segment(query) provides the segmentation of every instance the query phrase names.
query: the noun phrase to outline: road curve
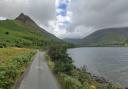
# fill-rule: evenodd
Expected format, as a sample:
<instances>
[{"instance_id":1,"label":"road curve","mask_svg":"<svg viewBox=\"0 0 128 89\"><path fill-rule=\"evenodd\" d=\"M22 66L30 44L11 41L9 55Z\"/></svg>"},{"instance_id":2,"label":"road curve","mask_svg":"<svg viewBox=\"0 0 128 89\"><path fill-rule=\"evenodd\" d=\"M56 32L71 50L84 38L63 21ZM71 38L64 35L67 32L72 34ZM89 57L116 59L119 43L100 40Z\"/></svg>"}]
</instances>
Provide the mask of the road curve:
<instances>
[{"instance_id":1,"label":"road curve","mask_svg":"<svg viewBox=\"0 0 128 89\"><path fill-rule=\"evenodd\" d=\"M46 62L44 57L44 53L42 52L38 52L35 57L33 62L28 73L26 74L28 75L25 75L21 83L19 88L17 89L60 89L58 84L56 80L48 67L48 66Z\"/></svg>"}]
</instances>

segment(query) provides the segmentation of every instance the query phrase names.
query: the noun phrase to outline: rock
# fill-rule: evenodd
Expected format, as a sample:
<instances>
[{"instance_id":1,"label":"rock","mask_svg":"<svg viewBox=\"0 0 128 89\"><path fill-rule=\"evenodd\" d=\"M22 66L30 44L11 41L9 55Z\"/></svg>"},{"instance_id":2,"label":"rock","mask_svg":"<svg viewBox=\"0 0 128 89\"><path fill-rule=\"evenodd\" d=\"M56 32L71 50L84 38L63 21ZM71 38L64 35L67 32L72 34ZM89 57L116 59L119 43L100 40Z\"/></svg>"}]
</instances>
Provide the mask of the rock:
<instances>
[{"instance_id":1,"label":"rock","mask_svg":"<svg viewBox=\"0 0 128 89\"><path fill-rule=\"evenodd\" d=\"M102 84L108 84L109 82L103 77L93 76L93 79L98 82Z\"/></svg>"}]
</instances>

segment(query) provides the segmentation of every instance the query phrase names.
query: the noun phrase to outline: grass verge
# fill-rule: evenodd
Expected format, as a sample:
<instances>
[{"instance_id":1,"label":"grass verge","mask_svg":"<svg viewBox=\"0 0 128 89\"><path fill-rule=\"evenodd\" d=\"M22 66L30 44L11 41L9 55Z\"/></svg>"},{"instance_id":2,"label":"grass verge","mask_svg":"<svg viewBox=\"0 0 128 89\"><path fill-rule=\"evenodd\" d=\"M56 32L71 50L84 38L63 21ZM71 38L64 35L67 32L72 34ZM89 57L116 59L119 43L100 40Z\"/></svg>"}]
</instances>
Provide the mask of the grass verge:
<instances>
[{"instance_id":1,"label":"grass verge","mask_svg":"<svg viewBox=\"0 0 128 89\"><path fill-rule=\"evenodd\" d=\"M20 49L22 48L1 48L0 51L0 62L1 60L0 65L0 89L11 89L17 79L22 75L26 68L29 63L31 63L33 55L37 52L34 50L24 48Z\"/></svg>"},{"instance_id":2,"label":"grass verge","mask_svg":"<svg viewBox=\"0 0 128 89\"><path fill-rule=\"evenodd\" d=\"M68 48L62 47L50 47L46 55L46 58L48 62L49 67L50 67L56 76L62 88L63 89L123 89L120 86L111 84L111 83L102 78L95 76L96 77L92 76L89 72L87 72L85 67L80 68L76 68L74 64L73 63L72 59L70 58L66 52L66 49Z\"/></svg>"}]
</instances>

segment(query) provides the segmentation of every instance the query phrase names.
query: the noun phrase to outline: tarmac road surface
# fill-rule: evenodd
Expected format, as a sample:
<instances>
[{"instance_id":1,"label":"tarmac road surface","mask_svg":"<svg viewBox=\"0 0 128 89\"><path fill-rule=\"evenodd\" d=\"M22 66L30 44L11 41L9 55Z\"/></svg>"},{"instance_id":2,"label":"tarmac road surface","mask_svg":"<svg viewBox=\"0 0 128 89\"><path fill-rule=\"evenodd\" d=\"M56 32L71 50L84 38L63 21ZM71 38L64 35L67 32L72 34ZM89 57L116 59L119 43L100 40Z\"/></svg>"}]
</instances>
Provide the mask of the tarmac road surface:
<instances>
[{"instance_id":1,"label":"tarmac road surface","mask_svg":"<svg viewBox=\"0 0 128 89\"><path fill-rule=\"evenodd\" d=\"M18 89L60 89L58 84L55 78L49 68L45 60L44 56L44 52L37 52L37 53L32 64L31 64L29 72L25 75Z\"/></svg>"}]
</instances>

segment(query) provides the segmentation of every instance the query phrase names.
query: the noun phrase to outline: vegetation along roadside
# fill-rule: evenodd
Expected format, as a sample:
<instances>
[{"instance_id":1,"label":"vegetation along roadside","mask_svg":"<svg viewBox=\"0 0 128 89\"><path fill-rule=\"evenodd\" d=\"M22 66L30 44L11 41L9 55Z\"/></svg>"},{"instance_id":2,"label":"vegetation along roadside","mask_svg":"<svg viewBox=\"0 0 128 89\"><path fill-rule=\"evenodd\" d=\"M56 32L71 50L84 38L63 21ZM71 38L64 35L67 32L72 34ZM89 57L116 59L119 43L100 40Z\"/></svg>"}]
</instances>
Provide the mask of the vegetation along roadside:
<instances>
[{"instance_id":1,"label":"vegetation along roadside","mask_svg":"<svg viewBox=\"0 0 128 89\"><path fill-rule=\"evenodd\" d=\"M32 57L36 52L35 50L23 48L0 48L0 89L11 89L17 79L22 75L26 68L31 62L32 61Z\"/></svg>"},{"instance_id":2,"label":"vegetation along roadside","mask_svg":"<svg viewBox=\"0 0 128 89\"><path fill-rule=\"evenodd\" d=\"M58 80L61 85L62 89L123 89L120 86L112 84L101 78L101 79L97 77L97 78L93 76L88 72L87 72L85 67L81 68L76 68L74 64L73 65L73 60L68 56L67 51L67 47L61 46L62 47L58 46L54 46L50 47L46 54L46 58L48 62L49 67L53 70L54 74L56 75Z\"/></svg>"}]
</instances>

